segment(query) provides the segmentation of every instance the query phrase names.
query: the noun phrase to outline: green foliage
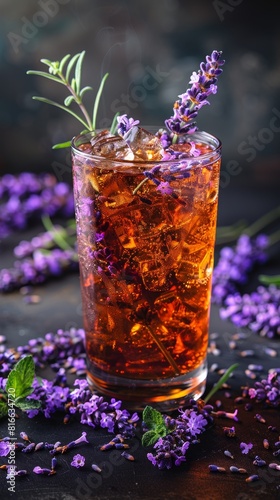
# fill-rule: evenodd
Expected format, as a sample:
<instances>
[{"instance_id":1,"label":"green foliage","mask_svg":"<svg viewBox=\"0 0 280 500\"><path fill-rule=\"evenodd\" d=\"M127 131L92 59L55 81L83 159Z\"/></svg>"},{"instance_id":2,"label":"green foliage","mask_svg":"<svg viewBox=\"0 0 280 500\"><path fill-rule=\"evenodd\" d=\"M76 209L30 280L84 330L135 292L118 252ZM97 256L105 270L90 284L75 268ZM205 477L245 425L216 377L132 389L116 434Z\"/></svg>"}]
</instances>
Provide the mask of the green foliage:
<instances>
[{"instance_id":1,"label":"green foliage","mask_svg":"<svg viewBox=\"0 0 280 500\"><path fill-rule=\"evenodd\" d=\"M61 61L51 61L47 59L41 59L42 63L48 66L48 72L32 70L27 71L27 75L34 75L49 79L57 83L64 85L69 92L69 95L65 97L63 104L51 100L44 97L34 96L33 99L40 101L59 108L70 114L80 122L87 131L94 131L96 128L96 121L100 100L108 74L107 72L102 79L94 101L93 109L91 118L83 103L83 97L86 92L94 90L89 86L82 87L82 67L85 54L85 50L72 56L68 54L63 57ZM63 143L53 146L54 149L69 147L72 143L68 141ZM80 114L69 108L75 103L79 108Z\"/></svg>"},{"instance_id":2,"label":"green foliage","mask_svg":"<svg viewBox=\"0 0 280 500\"><path fill-rule=\"evenodd\" d=\"M259 281L264 284L266 285L270 285L272 284L278 287L280 287L280 275L275 275L271 276L265 275L259 275Z\"/></svg>"},{"instance_id":3,"label":"green foliage","mask_svg":"<svg viewBox=\"0 0 280 500\"><path fill-rule=\"evenodd\" d=\"M158 411L150 406L146 406L143 411L142 419L148 430L143 434L142 439L142 445L146 447L155 444L160 438L165 436L170 433L175 429L171 428L167 428L162 414ZM208 402L213 395L218 391L227 380L233 372L238 366L238 364L232 364L228 369L223 375L204 399L204 403Z\"/></svg>"},{"instance_id":4,"label":"green foliage","mask_svg":"<svg viewBox=\"0 0 280 500\"><path fill-rule=\"evenodd\" d=\"M153 445L159 438L167 435L169 431L166 426L164 420L163 415L158 411L150 406L146 406L143 412L142 418L146 426L149 430L144 433L142 437L142 446L148 446Z\"/></svg>"},{"instance_id":5,"label":"green foliage","mask_svg":"<svg viewBox=\"0 0 280 500\"><path fill-rule=\"evenodd\" d=\"M27 355L18 361L15 366L10 372L8 376L5 388L5 393L2 394L2 398L0 401L0 418L6 417L8 413L8 405L13 405L24 411L25 410L39 408L41 403L38 401L26 399L34 391L32 386L35 375L35 366L33 358L31 355Z\"/></svg>"}]
</instances>

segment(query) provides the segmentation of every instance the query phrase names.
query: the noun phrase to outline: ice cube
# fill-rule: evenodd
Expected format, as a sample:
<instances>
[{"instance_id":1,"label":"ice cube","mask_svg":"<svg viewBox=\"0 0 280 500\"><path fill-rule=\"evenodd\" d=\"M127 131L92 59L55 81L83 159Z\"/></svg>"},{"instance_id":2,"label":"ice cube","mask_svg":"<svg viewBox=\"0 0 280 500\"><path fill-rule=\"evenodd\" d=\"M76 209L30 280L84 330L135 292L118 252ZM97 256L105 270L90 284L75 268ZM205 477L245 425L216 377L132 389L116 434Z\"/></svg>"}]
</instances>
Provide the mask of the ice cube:
<instances>
[{"instance_id":1,"label":"ice cube","mask_svg":"<svg viewBox=\"0 0 280 500\"><path fill-rule=\"evenodd\" d=\"M146 130L140 127L134 126L124 135L123 139L133 152L136 158L143 160L155 160L157 161L163 158L164 152L161 141L158 137Z\"/></svg>"},{"instance_id":2,"label":"ice cube","mask_svg":"<svg viewBox=\"0 0 280 500\"><path fill-rule=\"evenodd\" d=\"M105 129L106 130L103 130L99 133L93 136L90 141L92 147L93 147L97 146L98 142L102 142L107 139L111 137L113 137L109 130Z\"/></svg>"},{"instance_id":3,"label":"ice cube","mask_svg":"<svg viewBox=\"0 0 280 500\"><path fill-rule=\"evenodd\" d=\"M174 328L184 328L191 323L196 316L196 309L189 302L183 301L183 297L180 298L176 290L170 290L167 292L162 294L155 300L154 305L156 311L158 316L161 321L168 325L172 324Z\"/></svg>"},{"instance_id":4,"label":"ice cube","mask_svg":"<svg viewBox=\"0 0 280 500\"><path fill-rule=\"evenodd\" d=\"M181 281L185 282L189 278L194 278L203 279L208 278L211 276L213 268L213 253L206 247L202 252L198 252L197 256L192 255L188 258L183 258L177 271L176 272L176 277Z\"/></svg>"},{"instance_id":5,"label":"ice cube","mask_svg":"<svg viewBox=\"0 0 280 500\"><path fill-rule=\"evenodd\" d=\"M168 276L169 269L165 263L165 256L161 255L156 256L152 254L145 254L145 252L139 260L140 272L144 285L147 290L154 291L160 291L168 289Z\"/></svg>"},{"instance_id":6,"label":"ice cube","mask_svg":"<svg viewBox=\"0 0 280 500\"><path fill-rule=\"evenodd\" d=\"M126 182L121 179L116 177L114 173L110 174L106 174L103 179L101 175L99 179L101 185L103 182L102 193L102 211L104 215L112 215L113 211L117 215L120 210L125 211L127 206L133 199L133 195L131 189L127 186Z\"/></svg>"},{"instance_id":7,"label":"ice cube","mask_svg":"<svg viewBox=\"0 0 280 500\"><path fill-rule=\"evenodd\" d=\"M92 150L93 154L104 157L114 159L123 159L129 161L134 160L134 155L128 144L120 137L112 136L107 133L97 139L92 141Z\"/></svg>"}]
</instances>

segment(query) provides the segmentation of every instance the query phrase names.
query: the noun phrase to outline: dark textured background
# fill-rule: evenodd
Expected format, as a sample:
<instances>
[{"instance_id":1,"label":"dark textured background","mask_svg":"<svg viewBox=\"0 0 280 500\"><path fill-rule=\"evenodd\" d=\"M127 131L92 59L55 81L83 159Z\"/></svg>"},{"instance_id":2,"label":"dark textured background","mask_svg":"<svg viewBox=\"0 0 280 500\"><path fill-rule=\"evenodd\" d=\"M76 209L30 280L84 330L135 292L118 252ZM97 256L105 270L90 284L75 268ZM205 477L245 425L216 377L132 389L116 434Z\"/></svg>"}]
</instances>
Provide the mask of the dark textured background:
<instances>
[{"instance_id":1,"label":"dark textured background","mask_svg":"<svg viewBox=\"0 0 280 500\"><path fill-rule=\"evenodd\" d=\"M1 91L0 100L1 153L0 174L25 170L40 171L52 171L63 180L71 179L69 151L54 151L50 148L55 142L67 140L80 130L79 123L62 111L32 100L32 95L41 95L62 101L65 96L64 89L53 82L26 75L28 69L46 69L40 62L40 58L60 59L67 53L73 54L86 49L83 84L97 88L102 75L108 70L109 74L98 118L98 126L106 126L117 110L141 120L142 124L163 124L164 119L171 115L174 99L186 89L192 71L198 69L200 61L214 49L222 50L226 61L223 74L220 79L218 94L211 96L211 106L203 107L198 118L199 127L217 135L223 141L223 171L221 177L221 188L250 184L255 188L271 189L280 184L279 165L280 105L280 44L278 2L272 0L262 1L260 5L244 0L155 0L135 0L131 2L123 0L0 0L0 55L1 59L0 72ZM144 89L145 76L154 74L149 81L155 83L153 90ZM256 137L257 145L248 147L250 136ZM272 118L279 131L271 129ZM86 102L90 105L92 94L88 93Z\"/></svg>"}]
</instances>

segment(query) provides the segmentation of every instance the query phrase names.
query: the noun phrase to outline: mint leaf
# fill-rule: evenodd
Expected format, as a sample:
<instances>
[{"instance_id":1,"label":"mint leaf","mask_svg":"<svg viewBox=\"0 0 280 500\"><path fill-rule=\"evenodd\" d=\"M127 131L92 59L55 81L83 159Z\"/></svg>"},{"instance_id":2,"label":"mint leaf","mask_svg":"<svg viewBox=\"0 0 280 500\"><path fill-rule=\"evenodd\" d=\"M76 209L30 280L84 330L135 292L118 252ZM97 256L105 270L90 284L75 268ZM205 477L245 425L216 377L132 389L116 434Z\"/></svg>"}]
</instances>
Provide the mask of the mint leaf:
<instances>
[{"instance_id":1,"label":"mint leaf","mask_svg":"<svg viewBox=\"0 0 280 500\"><path fill-rule=\"evenodd\" d=\"M25 411L23 410L39 409L41 405L40 401L24 398L18 398L15 402L15 406L16 406L22 410Z\"/></svg>"},{"instance_id":2,"label":"mint leaf","mask_svg":"<svg viewBox=\"0 0 280 500\"><path fill-rule=\"evenodd\" d=\"M143 420L148 428L153 429L158 428L158 427L163 425L165 428L165 425L163 417L161 413L150 406L146 406L143 411Z\"/></svg>"},{"instance_id":3,"label":"mint leaf","mask_svg":"<svg viewBox=\"0 0 280 500\"><path fill-rule=\"evenodd\" d=\"M8 407L6 402L0 400L0 419L6 417L8 413Z\"/></svg>"},{"instance_id":4,"label":"mint leaf","mask_svg":"<svg viewBox=\"0 0 280 500\"><path fill-rule=\"evenodd\" d=\"M143 434L142 438L142 442L143 446L149 446L155 443L159 438L167 435L168 431L162 414L157 410L156 410L150 406L146 406L143 411L142 417L143 421L149 430Z\"/></svg>"},{"instance_id":5,"label":"mint leaf","mask_svg":"<svg viewBox=\"0 0 280 500\"><path fill-rule=\"evenodd\" d=\"M145 432L142 437L142 445L145 447L150 446L156 443L160 436L158 434L155 430L150 430L146 432Z\"/></svg>"},{"instance_id":6,"label":"mint leaf","mask_svg":"<svg viewBox=\"0 0 280 500\"><path fill-rule=\"evenodd\" d=\"M26 397L33 392L32 384L34 379L35 373L35 366L33 358L30 354L18 361L13 370L9 373L5 389L7 393L11 393L15 400Z\"/></svg>"}]
</instances>

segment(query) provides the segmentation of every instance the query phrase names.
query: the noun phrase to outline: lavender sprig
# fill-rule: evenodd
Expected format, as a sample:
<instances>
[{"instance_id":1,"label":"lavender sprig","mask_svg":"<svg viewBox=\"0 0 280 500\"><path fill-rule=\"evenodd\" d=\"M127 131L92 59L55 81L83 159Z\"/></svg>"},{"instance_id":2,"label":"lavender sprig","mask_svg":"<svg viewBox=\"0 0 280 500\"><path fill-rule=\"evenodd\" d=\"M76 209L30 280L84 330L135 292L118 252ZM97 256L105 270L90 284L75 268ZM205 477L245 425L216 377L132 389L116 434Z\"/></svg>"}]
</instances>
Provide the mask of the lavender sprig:
<instances>
[{"instance_id":1,"label":"lavender sprig","mask_svg":"<svg viewBox=\"0 0 280 500\"><path fill-rule=\"evenodd\" d=\"M4 268L0 270L0 292L10 292L24 286L44 283L50 278L62 276L67 272L78 272L78 266L77 253L74 249L64 250L57 248L50 250L44 250L38 249L34 251L32 256L21 260L16 260L13 267L9 268Z\"/></svg>"},{"instance_id":2,"label":"lavender sprig","mask_svg":"<svg viewBox=\"0 0 280 500\"><path fill-rule=\"evenodd\" d=\"M222 305L228 296L238 292L238 286L246 284L250 273L257 264L261 264L266 262L268 258L266 252L269 241L269 237L263 234L259 235L255 238L251 238L246 234L240 235L234 248L230 247L223 247L220 253L219 259L213 273L212 294L212 302Z\"/></svg>"},{"instance_id":3,"label":"lavender sprig","mask_svg":"<svg viewBox=\"0 0 280 500\"><path fill-rule=\"evenodd\" d=\"M74 215L74 202L72 188L66 183L57 181L54 175L48 174L42 174L40 175L28 172L24 172L17 175L10 174L6 174L0 177L0 196L1 200L0 207L0 239L5 238L17 230L22 230L29 226L32 222L40 220L43 215L50 215L48 216L60 215L70 217Z\"/></svg>"},{"instance_id":4,"label":"lavender sprig","mask_svg":"<svg viewBox=\"0 0 280 500\"><path fill-rule=\"evenodd\" d=\"M192 121L197 115L202 106L209 104L207 98L208 96L217 92L217 78L222 72L221 66L223 65L225 61L221 59L222 53L221 51L214 50L211 54L206 56L206 62L201 62L199 72L193 72L190 81L191 87L184 93L178 96L180 98L175 101L173 108L174 113L173 116L166 120L165 124L169 131L179 135L180 134L192 133L197 130L196 123Z\"/></svg>"}]
</instances>

